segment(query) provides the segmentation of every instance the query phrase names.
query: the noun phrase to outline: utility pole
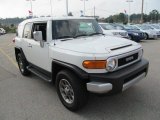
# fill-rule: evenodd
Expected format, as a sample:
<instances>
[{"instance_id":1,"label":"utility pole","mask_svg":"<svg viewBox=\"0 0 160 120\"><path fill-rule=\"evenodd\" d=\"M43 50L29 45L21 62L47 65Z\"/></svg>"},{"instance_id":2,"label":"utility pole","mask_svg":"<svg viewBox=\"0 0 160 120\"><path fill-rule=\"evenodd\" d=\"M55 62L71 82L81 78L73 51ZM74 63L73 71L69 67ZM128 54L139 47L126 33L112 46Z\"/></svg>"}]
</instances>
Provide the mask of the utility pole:
<instances>
[{"instance_id":1,"label":"utility pole","mask_svg":"<svg viewBox=\"0 0 160 120\"><path fill-rule=\"evenodd\" d=\"M96 15L95 10L95 5L94 8L94 19L95 17L95 13Z\"/></svg>"},{"instance_id":2,"label":"utility pole","mask_svg":"<svg viewBox=\"0 0 160 120\"><path fill-rule=\"evenodd\" d=\"M83 16L85 16L85 10L86 8L85 7L86 3L85 2L89 0L80 0L84 2L83 4L84 4Z\"/></svg>"},{"instance_id":3,"label":"utility pole","mask_svg":"<svg viewBox=\"0 0 160 120\"><path fill-rule=\"evenodd\" d=\"M130 3L134 1L132 0L128 0L125 2L128 2L129 6L128 19L128 23L130 23Z\"/></svg>"},{"instance_id":4,"label":"utility pole","mask_svg":"<svg viewBox=\"0 0 160 120\"><path fill-rule=\"evenodd\" d=\"M50 0L50 4L51 10L51 18L53 14L53 12L52 8L53 10L52 4L52 0Z\"/></svg>"},{"instance_id":5,"label":"utility pole","mask_svg":"<svg viewBox=\"0 0 160 120\"><path fill-rule=\"evenodd\" d=\"M143 22L143 12L144 4L144 0L142 0L142 4L141 13L141 25Z\"/></svg>"},{"instance_id":6,"label":"utility pole","mask_svg":"<svg viewBox=\"0 0 160 120\"><path fill-rule=\"evenodd\" d=\"M83 13L85 17L85 0L83 0L84 2L84 10Z\"/></svg>"},{"instance_id":7,"label":"utility pole","mask_svg":"<svg viewBox=\"0 0 160 120\"><path fill-rule=\"evenodd\" d=\"M68 17L68 0L66 0L66 13Z\"/></svg>"},{"instance_id":8,"label":"utility pole","mask_svg":"<svg viewBox=\"0 0 160 120\"><path fill-rule=\"evenodd\" d=\"M31 8L30 9L32 13L32 17L33 16L33 12L32 5L32 1L36 1L34 0L25 0L30 2L30 6Z\"/></svg>"}]
</instances>

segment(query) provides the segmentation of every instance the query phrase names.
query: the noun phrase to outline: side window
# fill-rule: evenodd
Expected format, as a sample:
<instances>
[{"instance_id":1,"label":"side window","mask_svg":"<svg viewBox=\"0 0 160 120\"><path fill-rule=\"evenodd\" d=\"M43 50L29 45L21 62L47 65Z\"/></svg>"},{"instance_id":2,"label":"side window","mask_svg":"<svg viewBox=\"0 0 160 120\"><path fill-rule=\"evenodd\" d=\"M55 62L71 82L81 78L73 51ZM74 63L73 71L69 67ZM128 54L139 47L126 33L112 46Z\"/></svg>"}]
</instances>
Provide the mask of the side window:
<instances>
[{"instance_id":1,"label":"side window","mask_svg":"<svg viewBox=\"0 0 160 120\"><path fill-rule=\"evenodd\" d=\"M24 28L23 38L26 38L31 39L31 35L32 23L27 23Z\"/></svg>"},{"instance_id":2,"label":"side window","mask_svg":"<svg viewBox=\"0 0 160 120\"><path fill-rule=\"evenodd\" d=\"M34 23L33 25L32 36L33 39L33 32L36 31L41 31L42 33L43 40L46 41L47 39L47 23Z\"/></svg>"}]
</instances>

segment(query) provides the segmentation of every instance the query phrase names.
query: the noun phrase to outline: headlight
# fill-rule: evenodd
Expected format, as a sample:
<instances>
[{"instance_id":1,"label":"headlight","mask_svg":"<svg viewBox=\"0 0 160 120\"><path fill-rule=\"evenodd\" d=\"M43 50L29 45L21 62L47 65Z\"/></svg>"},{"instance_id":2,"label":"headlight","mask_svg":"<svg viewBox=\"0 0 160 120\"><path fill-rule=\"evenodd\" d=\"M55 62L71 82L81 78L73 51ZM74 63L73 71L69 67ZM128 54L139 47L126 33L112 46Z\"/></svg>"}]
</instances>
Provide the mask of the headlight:
<instances>
[{"instance_id":1,"label":"headlight","mask_svg":"<svg viewBox=\"0 0 160 120\"><path fill-rule=\"evenodd\" d=\"M139 58L142 59L144 51L143 52L143 48L139 53Z\"/></svg>"},{"instance_id":2,"label":"headlight","mask_svg":"<svg viewBox=\"0 0 160 120\"><path fill-rule=\"evenodd\" d=\"M108 59L106 65L107 72L108 71L113 71L116 67L117 63L115 59Z\"/></svg>"},{"instance_id":3,"label":"headlight","mask_svg":"<svg viewBox=\"0 0 160 120\"><path fill-rule=\"evenodd\" d=\"M132 33L136 36L140 35L137 33L136 33Z\"/></svg>"},{"instance_id":4,"label":"headlight","mask_svg":"<svg viewBox=\"0 0 160 120\"><path fill-rule=\"evenodd\" d=\"M113 35L118 35L120 33L117 32L113 32Z\"/></svg>"}]
</instances>

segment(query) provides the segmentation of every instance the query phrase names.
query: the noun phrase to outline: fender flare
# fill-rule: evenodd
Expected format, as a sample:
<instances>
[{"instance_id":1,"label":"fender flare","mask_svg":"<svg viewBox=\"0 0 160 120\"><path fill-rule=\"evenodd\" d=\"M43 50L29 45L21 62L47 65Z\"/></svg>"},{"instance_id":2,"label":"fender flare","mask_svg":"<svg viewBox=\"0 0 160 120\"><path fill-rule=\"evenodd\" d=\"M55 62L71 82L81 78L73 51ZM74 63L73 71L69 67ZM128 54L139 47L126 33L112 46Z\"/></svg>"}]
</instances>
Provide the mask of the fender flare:
<instances>
[{"instance_id":1,"label":"fender flare","mask_svg":"<svg viewBox=\"0 0 160 120\"><path fill-rule=\"evenodd\" d=\"M89 77L88 73L76 66L69 63L64 62L54 59L53 58L52 65L52 72L53 74L56 67L53 67L57 65L58 65L67 69L73 72L77 75L79 75L77 76L83 79L88 79Z\"/></svg>"},{"instance_id":2,"label":"fender flare","mask_svg":"<svg viewBox=\"0 0 160 120\"><path fill-rule=\"evenodd\" d=\"M16 61L18 60L17 57L19 50L21 54L24 60L25 58L26 62L27 60L24 53L22 48L18 47L15 47L15 51Z\"/></svg>"}]
</instances>

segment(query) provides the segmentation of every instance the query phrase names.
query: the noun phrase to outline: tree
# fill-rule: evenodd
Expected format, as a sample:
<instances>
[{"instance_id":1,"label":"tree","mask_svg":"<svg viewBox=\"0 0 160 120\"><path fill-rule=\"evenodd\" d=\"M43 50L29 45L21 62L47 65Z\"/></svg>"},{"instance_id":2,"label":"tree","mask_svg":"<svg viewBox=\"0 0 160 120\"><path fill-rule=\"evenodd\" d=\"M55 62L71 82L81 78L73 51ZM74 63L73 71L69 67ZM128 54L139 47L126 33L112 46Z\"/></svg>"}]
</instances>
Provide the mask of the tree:
<instances>
[{"instance_id":1,"label":"tree","mask_svg":"<svg viewBox=\"0 0 160 120\"><path fill-rule=\"evenodd\" d=\"M11 28L15 27L14 26L14 24L11 24Z\"/></svg>"},{"instance_id":2,"label":"tree","mask_svg":"<svg viewBox=\"0 0 160 120\"><path fill-rule=\"evenodd\" d=\"M109 23L114 23L114 21L112 17L109 19Z\"/></svg>"},{"instance_id":3,"label":"tree","mask_svg":"<svg viewBox=\"0 0 160 120\"><path fill-rule=\"evenodd\" d=\"M153 10L149 13L150 21L156 23L157 23L159 18L159 14L158 10Z\"/></svg>"},{"instance_id":4,"label":"tree","mask_svg":"<svg viewBox=\"0 0 160 120\"><path fill-rule=\"evenodd\" d=\"M68 16L73 16L72 12L70 12L69 11Z\"/></svg>"},{"instance_id":5,"label":"tree","mask_svg":"<svg viewBox=\"0 0 160 120\"><path fill-rule=\"evenodd\" d=\"M127 23L127 19L125 18L127 18L125 14L124 13L120 13L118 16L119 22L121 22L125 24Z\"/></svg>"}]
</instances>

